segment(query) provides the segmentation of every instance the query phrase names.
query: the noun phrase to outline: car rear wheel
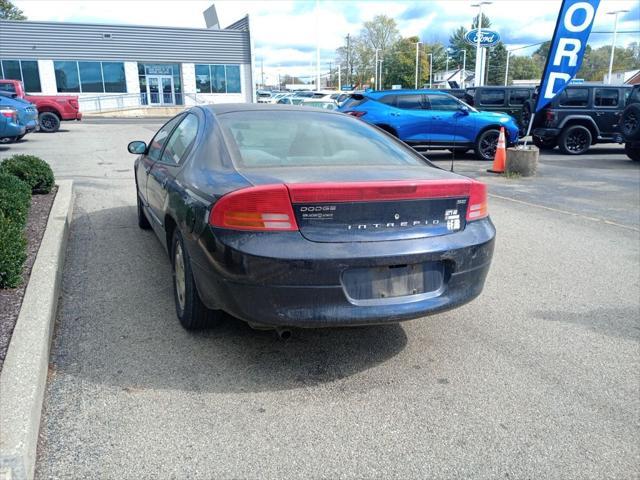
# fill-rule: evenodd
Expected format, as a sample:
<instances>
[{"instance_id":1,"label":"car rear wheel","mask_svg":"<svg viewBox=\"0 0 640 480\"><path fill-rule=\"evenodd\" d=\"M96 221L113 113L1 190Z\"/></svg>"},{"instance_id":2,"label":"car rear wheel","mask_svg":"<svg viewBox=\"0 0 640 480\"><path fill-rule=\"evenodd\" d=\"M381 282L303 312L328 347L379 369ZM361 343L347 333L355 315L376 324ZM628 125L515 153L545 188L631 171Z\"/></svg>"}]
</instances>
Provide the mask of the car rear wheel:
<instances>
[{"instance_id":1,"label":"car rear wheel","mask_svg":"<svg viewBox=\"0 0 640 480\"><path fill-rule=\"evenodd\" d=\"M640 161L640 145L638 146L632 146L628 144L625 144L625 152L626 154L631 160L636 161Z\"/></svg>"},{"instance_id":2,"label":"car rear wheel","mask_svg":"<svg viewBox=\"0 0 640 480\"><path fill-rule=\"evenodd\" d=\"M477 159L486 160L490 161L494 159L497 147L499 135L499 130L495 129L490 129L482 132L476 140L474 149Z\"/></svg>"},{"instance_id":3,"label":"car rear wheel","mask_svg":"<svg viewBox=\"0 0 640 480\"><path fill-rule=\"evenodd\" d=\"M143 209L143 205L141 200L139 194L137 194L137 207L138 225L142 230L147 230L151 228L149 221L145 214Z\"/></svg>"},{"instance_id":4,"label":"car rear wheel","mask_svg":"<svg viewBox=\"0 0 640 480\"><path fill-rule=\"evenodd\" d=\"M537 136L533 136L532 138L535 146L542 150L549 150L554 149L557 145L558 144L556 139L552 139L546 140L542 138Z\"/></svg>"},{"instance_id":5,"label":"car rear wheel","mask_svg":"<svg viewBox=\"0 0 640 480\"><path fill-rule=\"evenodd\" d=\"M60 119L55 113L51 112L43 112L39 114L40 131L47 133L53 133L59 130L60 124Z\"/></svg>"},{"instance_id":6,"label":"car rear wheel","mask_svg":"<svg viewBox=\"0 0 640 480\"><path fill-rule=\"evenodd\" d=\"M222 311L207 309L200 298L195 284L191 267L189 254L185 247L184 241L180 231L176 228L174 233L171 252L172 252L173 282L176 311L179 320L182 326L188 330L195 330L205 328L219 322L222 316Z\"/></svg>"},{"instance_id":7,"label":"car rear wheel","mask_svg":"<svg viewBox=\"0 0 640 480\"><path fill-rule=\"evenodd\" d=\"M592 135L588 128L580 125L575 125L564 129L560 135L559 146L562 153L570 155L577 155L585 153L591 145L592 141Z\"/></svg>"}]
</instances>

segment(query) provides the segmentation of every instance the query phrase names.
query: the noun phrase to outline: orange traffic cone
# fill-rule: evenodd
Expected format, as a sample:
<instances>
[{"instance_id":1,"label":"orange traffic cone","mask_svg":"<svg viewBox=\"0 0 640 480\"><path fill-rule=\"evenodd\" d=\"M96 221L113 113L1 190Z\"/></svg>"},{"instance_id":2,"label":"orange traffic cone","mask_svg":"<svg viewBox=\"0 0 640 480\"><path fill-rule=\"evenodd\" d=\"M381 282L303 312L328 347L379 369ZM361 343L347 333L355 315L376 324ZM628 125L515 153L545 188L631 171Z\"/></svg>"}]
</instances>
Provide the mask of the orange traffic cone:
<instances>
[{"instance_id":1,"label":"orange traffic cone","mask_svg":"<svg viewBox=\"0 0 640 480\"><path fill-rule=\"evenodd\" d=\"M497 145L496 153L494 159L492 168L487 170L488 172L493 173L504 173L505 167L506 155L505 136L504 127L501 127Z\"/></svg>"}]
</instances>

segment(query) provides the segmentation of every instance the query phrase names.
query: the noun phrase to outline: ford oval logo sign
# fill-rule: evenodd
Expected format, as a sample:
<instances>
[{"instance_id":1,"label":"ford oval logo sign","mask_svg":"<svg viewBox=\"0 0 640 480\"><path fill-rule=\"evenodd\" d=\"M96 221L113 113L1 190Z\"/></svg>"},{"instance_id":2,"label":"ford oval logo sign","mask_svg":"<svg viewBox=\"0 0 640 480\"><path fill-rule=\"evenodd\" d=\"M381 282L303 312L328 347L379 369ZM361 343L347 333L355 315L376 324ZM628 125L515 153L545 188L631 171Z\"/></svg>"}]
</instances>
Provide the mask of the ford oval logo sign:
<instances>
[{"instance_id":1,"label":"ford oval logo sign","mask_svg":"<svg viewBox=\"0 0 640 480\"><path fill-rule=\"evenodd\" d=\"M480 44L481 47L490 47L496 45L501 40L499 33L495 31L482 29L481 33ZM478 35L478 29L474 29L467 32L464 39L468 44L473 45L477 45Z\"/></svg>"}]
</instances>

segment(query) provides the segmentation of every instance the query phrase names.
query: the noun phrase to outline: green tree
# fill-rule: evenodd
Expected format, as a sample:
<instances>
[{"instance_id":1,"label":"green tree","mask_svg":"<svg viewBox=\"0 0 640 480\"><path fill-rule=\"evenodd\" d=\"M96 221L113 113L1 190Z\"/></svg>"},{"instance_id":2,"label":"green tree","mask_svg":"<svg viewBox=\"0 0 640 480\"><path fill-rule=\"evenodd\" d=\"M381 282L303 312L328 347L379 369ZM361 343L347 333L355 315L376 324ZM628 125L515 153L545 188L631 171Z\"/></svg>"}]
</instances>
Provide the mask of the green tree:
<instances>
[{"instance_id":1,"label":"green tree","mask_svg":"<svg viewBox=\"0 0 640 480\"><path fill-rule=\"evenodd\" d=\"M542 69L538 63L534 58L527 56L518 56L514 55L510 57L508 81L510 83L516 79L540 79L542 73Z\"/></svg>"},{"instance_id":2,"label":"green tree","mask_svg":"<svg viewBox=\"0 0 640 480\"><path fill-rule=\"evenodd\" d=\"M26 20L27 17L23 14L22 10L18 8L9 0L0 0L0 20Z\"/></svg>"}]
</instances>

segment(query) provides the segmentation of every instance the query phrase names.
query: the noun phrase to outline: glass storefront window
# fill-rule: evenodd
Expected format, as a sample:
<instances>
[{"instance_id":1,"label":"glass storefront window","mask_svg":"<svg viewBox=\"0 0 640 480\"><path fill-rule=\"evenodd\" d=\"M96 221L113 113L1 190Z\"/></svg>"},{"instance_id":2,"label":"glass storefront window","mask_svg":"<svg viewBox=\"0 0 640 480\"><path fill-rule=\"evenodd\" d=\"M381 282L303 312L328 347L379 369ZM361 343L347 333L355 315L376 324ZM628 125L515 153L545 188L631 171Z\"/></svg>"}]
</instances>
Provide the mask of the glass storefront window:
<instances>
[{"instance_id":1,"label":"glass storefront window","mask_svg":"<svg viewBox=\"0 0 640 480\"><path fill-rule=\"evenodd\" d=\"M209 65L195 65L196 87L196 93L211 93L211 83L210 70Z\"/></svg>"},{"instance_id":2,"label":"glass storefront window","mask_svg":"<svg viewBox=\"0 0 640 480\"><path fill-rule=\"evenodd\" d=\"M227 65L226 68L227 93L241 93L240 78L240 70L239 66L235 65Z\"/></svg>"},{"instance_id":3,"label":"glass storefront window","mask_svg":"<svg viewBox=\"0 0 640 480\"><path fill-rule=\"evenodd\" d=\"M241 93L241 82L240 69L239 65L201 64L195 65L196 73L196 84L198 93Z\"/></svg>"},{"instance_id":4,"label":"glass storefront window","mask_svg":"<svg viewBox=\"0 0 640 480\"><path fill-rule=\"evenodd\" d=\"M82 92L102 93L104 91L102 77L100 62L78 62L78 66L81 82L81 88Z\"/></svg>"},{"instance_id":5,"label":"glass storefront window","mask_svg":"<svg viewBox=\"0 0 640 480\"><path fill-rule=\"evenodd\" d=\"M102 65L104 84L104 91L109 93L116 92L126 92L126 81L124 68L124 64L119 62L103 62Z\"/></svg>"},{"instance_id":6,"label":"glass storefront window","mask_svg":"<svg viewBox=\"0 0 640 480\"><path fill-rule=\"evenodd\" d=\"M0 78L18 80L22 81L27 92L41 92L41 86L38 66L38 62L34 60L2 60L0 63Z\"/></svg>"},{"instance_id":7,"label":"glass storefront window","mask_svg":"<svg viewBox=\"0 0 640 480\"><path fill-rule=\"evenodd\" d=\"M57 90L59 93L72 92L80 92L80 86L77 62L73 61L54 61L54 67L57 86Z\"/></svg>"}]
</instances>

